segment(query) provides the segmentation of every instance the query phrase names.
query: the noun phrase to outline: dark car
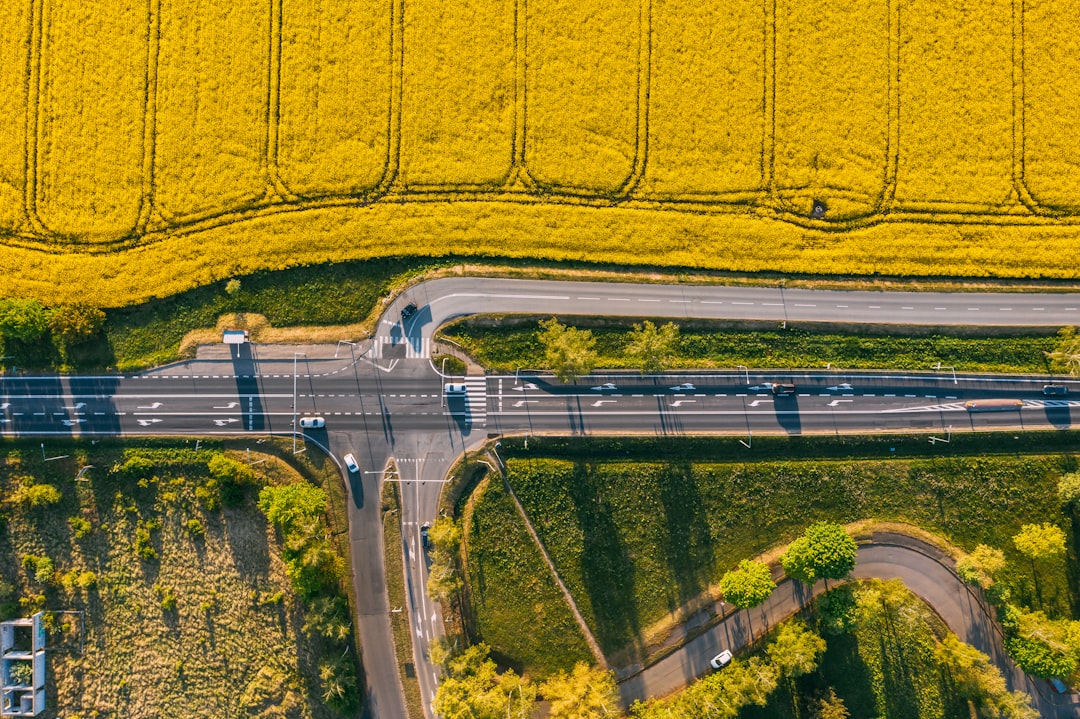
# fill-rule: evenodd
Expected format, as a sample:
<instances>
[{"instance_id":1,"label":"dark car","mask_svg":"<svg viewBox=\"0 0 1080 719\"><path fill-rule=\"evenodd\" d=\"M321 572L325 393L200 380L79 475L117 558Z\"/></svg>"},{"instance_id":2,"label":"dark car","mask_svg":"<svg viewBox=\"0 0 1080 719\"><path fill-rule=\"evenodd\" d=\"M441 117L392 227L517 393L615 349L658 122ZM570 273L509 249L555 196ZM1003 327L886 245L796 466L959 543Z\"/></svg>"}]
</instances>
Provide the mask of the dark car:
<instances>
[{"instance_id":1,"label":"dark car","mask_svg":"<svg viewBox=\"0 0 1080 719\"><path fill-rule=\"evenodd\" d=\"M1042 394L1045 396L1062 396L1068 394L1068 387L1064 385L1049 384L1042 387Z\"/></svg>"},{"instance_id":2,"label":"dark car","mask_svg":"<svg viewBox=\"0 0 1080 719\"><path fill-rule=\"evenodd\" d=\"M430 540L429 536L430 524L424 524L420 529L420 534L421 538L422 546L426 549L430 547Z\"/></svg>"},{"instance_id":3,"label":"dark car","mask_svg":"<svg viewBox=\"0 0 1080 719\"><path fill-rule=\"evenodd\" d=\"M401 317L403 321L406 320L417 312L417 306L415 302L410 302L402 308L401 313Z\"/></svg>"}]
</instances>

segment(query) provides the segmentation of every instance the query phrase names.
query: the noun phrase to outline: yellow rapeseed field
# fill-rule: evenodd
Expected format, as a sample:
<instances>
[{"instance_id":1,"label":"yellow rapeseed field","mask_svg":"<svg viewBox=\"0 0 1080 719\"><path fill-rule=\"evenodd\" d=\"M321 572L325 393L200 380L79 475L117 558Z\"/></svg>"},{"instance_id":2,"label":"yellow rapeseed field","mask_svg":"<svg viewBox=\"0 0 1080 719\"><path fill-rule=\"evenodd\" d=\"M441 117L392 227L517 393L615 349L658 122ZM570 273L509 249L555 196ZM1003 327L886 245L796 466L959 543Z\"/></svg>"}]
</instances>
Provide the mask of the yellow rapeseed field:
<instances>
[{"instance_id":1,"label":"yellow rapeseed field","mask_svg":"<svg viewBox=\"0 0 1080 719\"><path fill-rule=\"evenodd\" d=\"M267 196L270 185L267 164L269 58L271 43L271 5L264 0L160 0L160 41L157 65L156 146L154 173L154 208L167 223L247 206Z\"/></svg>"},{"instance_id":2,"label":"yellow rapeseed field","mask_svg":"<svg viewBox=\"0 0 1080 719\"><path fill-rule=\"evenodd\" d=\"M795 0L778 0L776 22L776 64L774 185L781 200L797 214L810 215L814 198L826 199L828 217L868 215L877 209L885 191L888 152L889 102L890 0L824 0L812 3Z\"/></svg>"},{"instance_id":3,"label":"yellow rapeseed field","mask_svg":"<svg viewBox=\"0 0 1080 719\"><path fill-rule=\"evenodd\" d=\"M981 0L977 3L943 3L939 0L900 0L900 48L899 157L895 194L897 206L934 211L996 211L1015 201L1012 177L1013 84L1012 0Z\"/></svg>"},{"instance_id":4,"label":"yellow rapeseed field","mask_svg":"<svg viewBox=\"0 0 1080 719\"><path fill-rule=\"evenodd\" d=\"M531 177L544 187L600 193L615 193L631 181L637 159L638 123L645 122L638 93L648 71L639 64L640 44L648 41L646 24L643 31L642 12L647 12L648 0L616 2L583 2L579 0L528 0L526 29L527 65L525 95L525 163Z\"/></svg>"},{"instance_id":5,"label":"yellow rapeseed field","mask_svg":"<svg viewBox=\"0 0 1080 719\"><path fill-rule=\"evenodd\" d=\"M1077 278L1080 262L1080 0L821 0L714 0L454 0L17 0L0 6L0 295L33 295L48 301L122 305L259 269L395 255L509 257L771 272Z\"/></svg>"},{"instance_id":6,"label":"yellow rapeseed field","mask_svg":"<svg viewBox=\"0 0 1080 719\"><path fill-rule=\"evenodd\" d=\"M405 186L499 186L511 175L514 148L515 112L515 64L514 60L515 8L514 0L411 0L405 3L403 94L401 114L401 138L400 181Z\"/></svg>"},{"instance_id":7,"label":"yellow rapeseed field","mask_svg":"<svg viewBox=\"0 0 1080 719\"><path fill-rule=\"evenodd\" d=\"M0 3L0 97L4 98L4 111L0 113L0 232L20 230L24 215L25 184L24 177L25 167L27 66L30 41L28 3Z\"/></svg>"},{"instance_id":8,"label":"yellow rapeseed field","mask_svg":"<svg viewBox=\"0 0 1080 719\"><path fill-rule=\"evenodd\" d=\"M361 193L373 190L388 173L390 143L393 24L386 2L379 0L291 0L282 5L280 80L276 163L278 175L287 192L302 196Z\"/></svg>"},{"instance_id":9,"label":"yellow rapeseed field","mask_svg":"<svg viewBox=\"0 0 1080 719\"><path fill-rule=\"evenodd\" d=\"M693 0L654 0L652 7L652 84L649 99L648 155L639 196L666 199L735 196L740 194L754 196L763 188L763 144L765 140L765 48L766 26L761 0L729 0L723 3L704 3Z\"/></svg>"},{"instance_id":10,"label":"yellow rapeseed field","mask_svg":"<svg viewBox=\"0 0 1080 719\"><path fill-rule=\"evenodd\" d=\"M1024 145L1022 173L1025 186L1038 205L1070 211L1080 208L1080 61L1080 3L1061 0L1024 0L1016 3L1022 11L1023 86L1021 111L1023 120L1021 139Z\"/></svg>"},{"instance_id":11,"label":"yellow rapeseed field","mask_svg":"<svg viewBox=\"0 0 1080 719\"><path fill-rule=\"evenodd\" d=\"M42 13L36 159L36 218L50 231L62 236L111 239L135 231L142 201L143 120L145 107L147 6L145 0L45 0L39 5Z\"/></svg>"}]
</instances>

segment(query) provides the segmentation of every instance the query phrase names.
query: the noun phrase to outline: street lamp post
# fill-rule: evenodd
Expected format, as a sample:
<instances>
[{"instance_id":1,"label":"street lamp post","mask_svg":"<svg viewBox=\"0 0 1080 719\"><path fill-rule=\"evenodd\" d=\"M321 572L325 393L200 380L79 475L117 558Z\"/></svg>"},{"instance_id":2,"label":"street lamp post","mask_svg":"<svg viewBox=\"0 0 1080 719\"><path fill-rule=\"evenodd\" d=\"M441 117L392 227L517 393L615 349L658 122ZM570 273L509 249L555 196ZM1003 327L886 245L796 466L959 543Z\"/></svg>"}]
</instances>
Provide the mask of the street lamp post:
<instances>
[{"instance_id":1,"label":"street lamp post","mask_svg":"<svg viewBox=\"0 0 1080 719\"><path fill-rule=\"evenodd\" d=\"M782 303L784 316L782 328L786 329L788 318L786 307L786 300L784 292L785 285L786 283L786 279L781 279L779 287Z\"/></svg>"},{"instance_id":2,"label":"street lamp post","mask_svg":"<svg viewBox=\"0 0 1080 719\"><path fill-rule=\"evenodd\" d=\"M294 373L292 407L293 411L292 433L293 435L293 454L296 454L297 432L297 378L298 374L297 369L297 359L299 355L307 356L305 352L294 352Z\"/></svg>"}]
</instances>

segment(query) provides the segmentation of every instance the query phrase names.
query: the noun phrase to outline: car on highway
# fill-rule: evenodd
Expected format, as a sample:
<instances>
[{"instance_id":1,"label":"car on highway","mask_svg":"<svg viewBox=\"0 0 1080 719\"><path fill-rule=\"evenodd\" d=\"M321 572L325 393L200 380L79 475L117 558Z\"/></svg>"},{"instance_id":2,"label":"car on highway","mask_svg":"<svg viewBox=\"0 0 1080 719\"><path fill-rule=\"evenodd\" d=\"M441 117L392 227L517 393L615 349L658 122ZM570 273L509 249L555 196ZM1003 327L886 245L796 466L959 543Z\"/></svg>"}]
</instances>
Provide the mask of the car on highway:
<instances>
[{"instance_id":1,"label":"car on highway","mask_svg":"<svg viewBox=\"0 0 1080 719\"><path fill-rule=\"evenodd\" d=\"M402 321L406 320L417 312L417 306L415 302L410 302L404 306L401 311L401 315Z\"/></svg>"},{"instance_id":2,"label":"car on highway","mask_svg":"<svg viewBox=\"0 0 1080 719\"><path fill-rule=\"evenodd\" d=\"M617 386L613 383L608 382L597 386L590 387L592 391L613 391L617 389Z\"/></svg>"},{"instance_id":3,"label":"car on highway","mask_svg":"<svg viewBox=\"0 0 1080 719\"><path fill-rule=\"evenodd\" d=\"M444 392L449 395L454 394L465 394L467 391L467 386L463 383L446 383L444 386Z\"/></svg>"},{"instance_id":4,"label":"car on highway","mask_svg":"<svg viewBox=\"0 0 1080 719\"><path fill-rule=\"evenodd\" d=\"M1043 396L1062 396L1068 394L1068 387L1064 385L1054 384L1043 385L1042 392Z\"/></svg>"},{"instance_id":5,"label":"car on highway","mask_svg":"<svg viewBox=\"0 0 1080 719\"><path fill-rule=\"evenodd\" d=\"M320 416L311 416L309 417L302 417L299 421L299 426L304 429L317 429L325 427L325 419Z\"/></svg>"},{"instance_id":6,"label":"car on highway","mask_svg":"<svg viewBox=\"0 0 1080 719\"><path fill-rule=\"evenodd\" d=\"M709 662L711 667L715 670L721 669L729 664L733 658L732 652L729 650L725 650L713 657Z\"/></svg>"},{"instance_id":7,"label":"car on highway","mask_svg":"<svg viewBox=\"0 0 1080 719\"><path fill-rule=\"evenodd\" d=\"M786 383L773 383L771 386L771 392L775 395L793 395L796 391L796 387L794 384Z\"/></svg>"},{"instance_id":8,"label":"car on highway","mask_svg":"<svg viewBox=\"0 0 1080 719\"><path fill-rule=\"evenodd\" d=\"M430 537L429 539L430 524L425 523L421 526L420 531L421 542L424 549L428 549L430 546Z\"/></svg>"},{"instance_id":9,"label":"car on highway","mask_svg":"<svg viewBox=\"0 0 1080 719\"><path fill-rule=\"evenodd\" d=\"M353 454L352 453L348 453L344 455L343 459L347 468L351 473L355 473L359 471L359 467Z\"/></svg>"},{"instance_id":10,"label":"car on highway","mask_svg":"<svg viewBox=\"0 0 1080 719\"><path fill-rule=\"evenodd\" d=\"M670 387L670 390L675 391L693 391L696 389L694 384L689 383L684 383L676 386Z\"/></svg>"},{"instance_id":11,"label":"car on highway","mask_svg":"<svg viewBox=\"0 0 1080 719\"><path fill-rule=\"evenodd\" d=\"M969 400L964 403L965 409L969 412L992 412L1022 410L1023 406L1023 401L1019 399L1005 399L989 398L987 399Z\"/></svg>"}]
</instances>

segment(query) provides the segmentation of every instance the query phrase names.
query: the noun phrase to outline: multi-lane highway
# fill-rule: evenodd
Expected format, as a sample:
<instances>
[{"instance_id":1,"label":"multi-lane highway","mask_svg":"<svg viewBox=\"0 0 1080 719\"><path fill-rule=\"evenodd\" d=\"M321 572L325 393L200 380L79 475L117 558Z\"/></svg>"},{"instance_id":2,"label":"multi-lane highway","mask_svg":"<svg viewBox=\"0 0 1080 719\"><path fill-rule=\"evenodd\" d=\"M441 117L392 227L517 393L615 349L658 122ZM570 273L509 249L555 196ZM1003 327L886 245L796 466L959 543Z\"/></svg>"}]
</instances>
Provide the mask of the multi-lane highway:
<instances>
[{"instance_id":1,"label":"multi-lane highway","mask_svg":"<svg viewBox=\"0 0 1080 719\"><path fill-rule=\"evenodd\" d=\"M465 393L446 395L442 378L429 361L432 333L449 319L478 311L702 318L928 324L1061 325L1080 321L1080 299L1074 295L896 294L754 288L554 282L469 278L454 278L422 283L390 303L373 339L330 347L247 347L204 352L202 359L134 374L87 377L5 377L0 380L0 435L32 436L291 434L296 416L322 415L327 427L305 435L337 456L351 451L360 462L360 472L347 475L352 504L350 530L358 615L371 707L380 718L404 716L403 700L390 636L378 499L383 471L391 459L398 471L391 479L402 482L402 516L410 617L413 624L416 671L427 706L437 686L437 671L426 659L428 642L442 634L440 610L425 595L426 565L419 526L435 517L439 492L450 464L465 448L477 446L493 434L704 433L738 435L751 445L754 434L847 433L919 429L939 433L1006 428L1072 428L1080 402L1080 385L1069 383L1070 395L1046 398L1041 391L1048 378L955 374L949 369L928 373L737 370L642 377L631 373L592 376L566 385L536 373L455 378L466 385ZM1009 400L1012 406L992 412L970 411L965 402L984 399ZM792 395L774 395L772 382L795 384ZM402 323L399 309L416 302L417 312Z\"/></svg>"}]
</instances>

